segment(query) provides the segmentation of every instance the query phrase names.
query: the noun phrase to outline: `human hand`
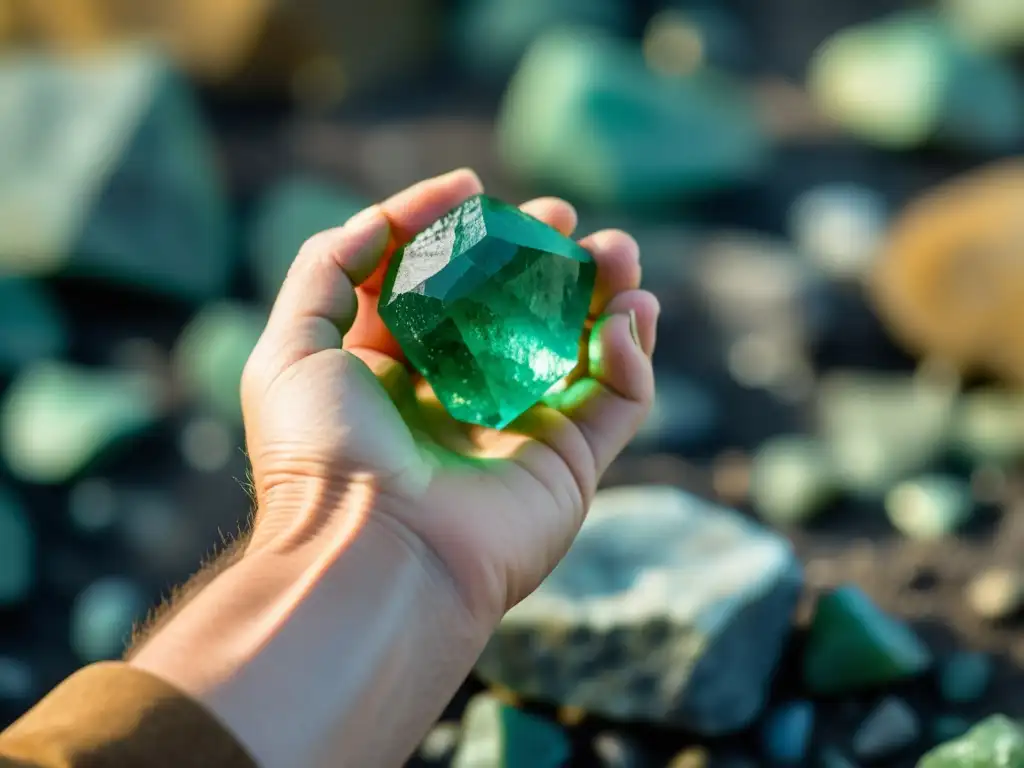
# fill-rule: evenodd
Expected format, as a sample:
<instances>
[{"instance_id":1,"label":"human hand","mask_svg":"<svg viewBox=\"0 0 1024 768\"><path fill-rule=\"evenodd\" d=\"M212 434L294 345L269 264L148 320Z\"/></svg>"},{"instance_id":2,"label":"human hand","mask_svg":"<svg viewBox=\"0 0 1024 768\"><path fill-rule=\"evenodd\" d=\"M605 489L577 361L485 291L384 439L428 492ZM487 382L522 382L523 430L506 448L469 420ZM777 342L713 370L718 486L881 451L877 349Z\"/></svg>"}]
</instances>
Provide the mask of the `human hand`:
<instances>
[{"instance_id":1,"label":"human hand","mask_svg":"<svg viewBox=\"0 0 1024 768\"><path fill-rule=\"evenodd\" d=\"M627 234L609 229L581 241L594 257L599 270L591 309L592 351L563 406L537 405L502 432L457 422L445 413L428 387L406 364L397 343L377 315L377 299L389 256L413 235L483 187L473 172L462 170L422 182L361 213L341 227L315 235L302 248L285 281L264 332L246 367L242 386L247 442L258 509L249 552L288 552L317 539L338 541L356 530L397 538L421 557L429 574L453 590L472 618L488 628L539 584L564 554L580 526L602 473L635 433L649 409L654 389L651 361L659 309L655 296L641 290L638 246ZM546 198L526 203L522 209L570 236L576 225L576 212L564 201Z\"/></svg>"}]
</instances>

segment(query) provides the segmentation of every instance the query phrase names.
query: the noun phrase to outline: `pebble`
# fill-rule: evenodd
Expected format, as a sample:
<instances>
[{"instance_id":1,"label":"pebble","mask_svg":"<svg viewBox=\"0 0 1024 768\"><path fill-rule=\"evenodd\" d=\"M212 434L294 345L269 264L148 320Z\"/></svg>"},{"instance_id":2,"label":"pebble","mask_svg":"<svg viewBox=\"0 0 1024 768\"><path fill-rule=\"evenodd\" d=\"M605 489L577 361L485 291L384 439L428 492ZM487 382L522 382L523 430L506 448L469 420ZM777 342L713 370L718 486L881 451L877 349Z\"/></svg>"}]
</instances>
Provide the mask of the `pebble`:
<instances>
[{"instance_id":1,"label":"pebble","mask_svg":"<svg viewBox=\"0 0 1024 768\"><path fill-rule=\"evenodd\" d=\"M4 151L0 165L0 273L97 278L114 285L191 302L209 300L225 293L233 266L229 241L229 210L212 140L187 84L163 55L146 46L123 46L79 56L61 56L30 52L5 56L0 69L0 102L5 105Z\"/></svg>"},{"instance_id":2,"label":"pebble","mask_svg":"<svg viewBox=\"0 0 1024 768\"><path fill-rule=\"evenodd\" d=\"M917 764L917 768L1021 768L1024 764L1024 730L1020 725L1004 715L995 714L977 724L962 736L937 747L925 755Z\"/></svg>"},{"instance_id":3,"label":"pebble","mask_svg":"<svg viewBox=\"0 0 1024 768\"><path fill-rule=\"evenodd\" d=\"M859 727L853 736L852 747L855 756L863 760L871 762L887 758L908 748L920 738L920 724L916 713L905 701L897 697L890 696L883 700L867 717Z\"/></svg>"},{"instance_id":4,"label":"pebble","mask_svg":"<svg viewBox=\"0 0 1024 768\"><path fill-rule=\"evenodd\" d=\"M500 158L515 177L562 188L582 203L640 208L715 189L724 189L757 176L771 155L771 147L755 116L755 104L748 93L722 73L699 70L684 79L667 78L650 71L639 48L627 41L577 26L548 31L527 50L508 86L498 115L497 134Z\"/></svg>"},{"instance_id":5,"label":"pebble","mask_svg":"<svg viewBox=\"0 0 1024 768\"><path fill-rule=\"evenodd\" d=\"M764 752L769 761L784 765L797 765L803 762L809 747L814 725L814 706L810 701L790 702L768 713L764 723L762 733L762 743Z\"/></svg>"},{"instance_id":6,"label":"pebble","mask_svg":"<svg viewBox=\"0 0 1024 768\"><path fill-rule=\"evenodd\" d=\"M447 766L457 747L462 731L462 725L458 722L439 722L429 731L422 741L418 750L418 757L430 766Z\"/></svg>"},{"instance_id":7,"label":"pebble","mask_svg":"<svg viewBox=\"0 0 1024 768\"><path fill-rule=\"evenodd\" d=\"M37 686L36 677L33 669L26 661L12 656L0 655L0 703L8 703L23 706L35 695Z\"/></svg>"},{"instance_id":8,"label":"pebble","mask_svg":"<svg viewBox=\"0 0 1024 768\"><path fill-rule=\"evenodd\" d=\"M709 768L710 764L710 755L707 749L702 747L691 747L683 750L676 754L668 763L667 768Z\"/></svg>"},{"instance_id":9,"label":"pebble","mask_svg":"<svg viewBox=\"0 0 1024 768\"><path fill-rule=\"evenodd\" d=\"M890 522L907 537L920 540L938 539L953 534L970 519L974 509L973 493L969 483L956 477L943 475L928 475L896 485L886 496L885 506Z\"/></svg>"},{"instance_id":10,"label":"pebble","mask_svg":"<svg viewBox=\"0 0 1024 768\"><path fill-rule=\"evenodd\" d=\"M763 708L779 656L791 627L790 616L802 583L801 569L787 541L733 512L669 486L632 486L599 491L582 530L566 557L535 593L508 612L477 664L477 672L487 681L508 687L527 697L578 706L605 717L666 724L709 735L735 732L751 722Z\"/></svg>"},{"instance_id":11,"label":"pebble","mask_svg":"<svg viewBox=\"0 0 1024 768\"><path fill-rule=\"evenodd\" d=\"M123 448L132 437L155 424L161 413L160 398L153 381L144 374L106 369L87 368L65 363L44 361L23 369L7 391L0 407L0 452L14 476L23 481L44 484L58 484L70 481L116 448Z\"/></svg>"},{"instance_id":12,"label":"pebble","mask_svg":"<svg viewBox=\"0 0 1024 768\"><path fill-rule=\"evenodd\" d=\"M884 685L922 674L932 665L931 653L909 626L885 614L875 606L863 592L853 585L844 585L823 595L818 601L808 634L803 663L804 684L810 692L822 695L835 695Z\"/></svg>"},{"instance_id":13,"label":"pebble","mask_svg":"<svg viewBox=\"0 0 1024 768\"><path fill-rule=\"evenodd\" d=\"M808 522L823 510L835 497L837 489L835 474L825 447L814 438L802 436L782 436L770 438L760 446L752 461L750 494L754 508L763 519L776 526L786 526Z\"/></svg>"},{"instance_id":14,"label":"pebble","mask_svg":"<svg viewBox=\"0 0 1024 768\"><path fill-rule=\"evenodd\" d=\"M144 618L148 607L146 598L135 583L120 577L105 577L94 582L77 596L72 606L70 620L70 641L72 649L82 662L89 663L117 658L122 654L129 639L135 622Z\"/></svg>"},{"instance_id":15,"label":"pebble","mask_svg":"<svg viewBox=\"0 0 1024 768\"><path fill-rule=\"evenodd\" d=\"M0 486L0 608L20 604L29 597L36 579L36 543L26 510L10 490Z\"/></svg>"},{"instance_id":16,"label":"pebble","mask_svg":"<svg viewBox=\"0 0 1024 768\"><path fill-rule=\"evenodd\" d=\"M616 732L607 731L598 734L593 741L593 748L601 768L654 768L654 764L642 750L642 745L635 740Z\"/></svg>"},{"instance_id":17,"label":"pebble","mask_svg":"<svg viewBox=\"0 0 1024 768\"><path fill-rule=\"evenodd\" d=\"M809 258L829 277L841 280L859 280L868 275L883 246L888 214L885 199L879 192L863 186L849 183L834 183L811 188L799 196L792 206L789 216L789 232L799 250Z\"/></svg>"},{"instance_id":18,"label":"pebble","mask_svg":"<svg viewBox=\"0 0 1024 768\"><path fill-rule=\"evenodd\" d=\"M66 319L57 304L41 284L25 279L2 275L0 271L0 373L8 374L27 364L41 359L61 357L69 345L69 334L66 324Z\"/></svg>"},{"instance_id":19,"label":"pebble","mask_svg":"<svg viewBox=\"0 0 1024 768\"><path fill-rule=\"evenodd\" d=\"M979 700L984 696L993 675L994 669L993 661L989 655L979 652L962 652L954 653L944 661L939 670L939 688L944 700L953 704L971 703Z\"/></svg>"},{"instance_id":20,"label":"pebble","mask_svg":"<svg viewBox=\"0 0 1024 768\"><path fill-rule=\"evenodd\" d=\"M463 735L451 764L452 768L561 768L570 759L571 745L564 731L555 724L510 706L487 694L480 694L470 702L463 719Z\"/></svg>"},{"instance_id":21,"label":"pebble","mask_svg":"<svg viewBox=\"0 0 1024 768\"><path fill-rule=\"evenodd\" d=\"M108 480L97 477L83 479L76 483L68 492L68 515L74 527L79 531L87 535L95 535L104 533L114 526L118 517L118 501L116 489Z\"/></svg>"},{"instance_id":22,"label":"pebble","mask_svg":"<svg viewBox=\"0 0 1024 768\"><path fill-rule=\"evenodd\" d=\"M1003 468L1024 457L1024 395L1017 391L989 389L966 393L961 397L956 410L951 438L952 448L960 455L977 464L990 463Z\"/></svg>"},{"instance_id":23,"label":"pebble","mask_svg":"<svg viewBox=\"0 0 1024 768\"><path fill-rule=\"evenodd\" d=\"M275 299L291 265L305 241L319 232L343 225L347 219L368 205L367 201L346 189L312 177L294 176L278 182L259 200L251 223L247 253L249 270L255 282L261 299L269 304Z\"/></svg>"},{"instance_id":24,"label":"pebble","mask_svg":"<svg viewBox=\"0 0 1024 768\"><path fill-rule=\"evenodd\" d=\"M227 301L205 306L185 328L175 345L173 363L177 377L197 401L211 411L213 415L233 425L241 425L240 382L244 367L265 326L266 316L262 311L240 303Z\"/></svg>"},{"instance_id":25,"label":"pebble","mask_svg":"<svg viewBox=\"0 0 1024 768\"><path fill-rule=\"evenodd\" d=\"M975 614L984 619L995 621L1011 617L1019 612L1024 604L1024 573L1018 570L998 567L985 571L974 578L967 586L966 597Z\"/></svg>"}]
</instances>

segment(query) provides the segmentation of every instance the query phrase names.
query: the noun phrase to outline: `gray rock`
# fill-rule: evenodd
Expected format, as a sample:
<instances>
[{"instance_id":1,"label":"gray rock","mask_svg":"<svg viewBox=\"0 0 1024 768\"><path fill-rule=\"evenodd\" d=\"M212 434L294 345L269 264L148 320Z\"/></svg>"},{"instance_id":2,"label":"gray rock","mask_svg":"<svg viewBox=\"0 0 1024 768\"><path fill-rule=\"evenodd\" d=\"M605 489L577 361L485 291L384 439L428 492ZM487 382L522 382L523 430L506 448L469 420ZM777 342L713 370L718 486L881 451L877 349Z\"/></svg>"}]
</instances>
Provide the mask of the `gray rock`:
<instances>
[{"instance_id":1,"label":"gray rock","mask_svg":"<svg viewBox=\"0 0 1024 768\"><path fill-rule=\"evenodd\" d=\"M173 362L176 377L196 400L218 417L234 424L241 424L240 382L244 367L265 326L266 316L262 311L236 302L222 302L206 306L197 314L183 331L175 346Z\"/></svg>"},{"instance_id":2,"label":"gray rock","mask_svg":"<svg viewBox=\"0 0 1024 768\"><path fill-rule=\"evenodd\" d=\"M463 736L452 762L452 768L559 768L567 763L571 752L570 743L565 733L558 725L521 711L487 694L480 694L470 702L463 719Z\"/></svg>"},{"instance_id":3,"label":"gray rock","mask_svg":"<svg viewBox=\"0 0 1024 768\"><path fill-rule=\"evenodd\" d=\"M837 487L835 472L825 447L816 439L803 436L781 436L770 439L761 445L752 462L750 494L755 510L765 519L774 525L783 526L807 522L824 509L836 497Z\"/></svg>"},{"instance_id":4,"label":"gray rock","mask_svg":"<svg viewBox=\"0 0 1024 768\"><path fill-rule=\"evenodd\" d=\"M65 318L58 307L41 285L32 281L0 274L0 374L13 371L22 366L40 359L59 357L66 351L69 341Z\"/></svg>"},{"instance_id":5,"label":"gray rock","mask_svg":"<svg viewBox=\"0 0 1024 768\"><path fill-rule=\"evenodd\" d=\"M10 491L0 486L0 607L8 606L20 603L27 598L35 582L36 570L36 544L26 511Z\"/></svg>"},{"instance_id":6,"label":"gray rock","mask_svg":"<svg viewBox=\"0 0 1024 768\"><path fill-rule=\"evenodd\" d=\"M938 539L952 534L969 520L975 506L971 487L969 483L956 477L944 475L927 475L897 485L886 495L885 506L889 519L900 532L911 538L923 540Z\"/></svg>"},{"instance_id":7,"label":"gray rock","mask_svg":"<svg viewBox=\"0 0 1024 768\"><path fill-rule=\"evenodd\" d=\"M760 712L790 624L790 615L803 581L801 569L787 541L730 511L673 488L640 486L599 492L582 531L567 556L536 592L508 613L478 662L477 671L485 678L519 693L585 709L615 719L651 721L679 726L705 734L723 734L743 728Z\"/></svg>"},{"instance_id":8,"label":"gray rock","mask_svg":"<svg viewBox=\"0 0 1024 768\"><path fill-rule=\"evenodd\" d=\"M958 704L977 701L983 697L991 680L994 669L993 661L988 654L977 652L956 652L946 659L939 670L939 688L944 699L949 703Z\"/></svg>"},{"instance_id":9,"label":"gray rock","mask_svg":"<svg viewBox=\"0 0 1024 768\"><path fill-rule=\"evenodd\" d=\"M96 581L79 594L72 606L70 620L70 644L78 658L87 663L116 658L122 653L130 637L135 622L144 618L148 606L144 595L135 583L119 577L108 577Z\"/></svg>"},{"instance_id":10,"label":"gray rock","mask_svg":"<svg viewBox=\"0 0 1024 768\"><path fill-rule=\"evenodd\" d=\"M161 393L149 375L132 372L88 368L44 360L26 368L13 383L0 404L0 452L12 473L21 480L44 484L56 484L69 481L114 449L156 422L162 411Z\"/></svg>"},{"instance_id":11,"label":"gray rock","mask_svg":"<svg viewBox=\"0 0 1024 768\"><path fill-rule=\"evenodd\" d=\"M278 183L259 201L251 227L248 248L250 271L264 301L271 302L275 299L288 270L304 242L318 232L340 226L349 218L367 205L368 201L345 189L316 179L297 176Z\"/></svg>"},{"instance_id":12,"label":"gray rock","mask_svg":"<svg viewBox=\"0 0 1024 768\"><path fill-rule=\"evenodd\" d=\"M997 621L1018 614L1024 605L1024 573L1016 569L996 567L988 570L980 574L969 583L966 589L966 599L977 616L988 620Z\"/></svg>"},{"instance_id":13,"label":"gray rock","mask_svg":"<svg viewBox=\"0 0 1024 768\"><path fill-rule=\"evenodd\" d=\"M905 701L896 697L888 697L879 704L867 717L854 734L852 742L852 748L855 755L862 760L873 761L887 757L906 749L920 738L920 723L916 713Z\"/></svg>"},{"instance_id":14,"label":"gray rock","mask_svg":"<svg viewBox=\"0 0 1024 768\"><path fill-rule=\"evenodd\" d=\"M210 141L188 88L164 59L143 48L125 48L73 59L31 54L7 56L0 66L0 99L5 119L4 151L0 158L0 273L48 275L58 273L106 280L188 300L202 300L221 295L227 287L231 266L226 203Z\"/></svg>"},{"instance_id":15,"label":"gray rock","mask_svg":"<svg viewBox=\"0 0 1024 768\"><path fill-rule=\"evenodd\" d=\"M769 713L765 720L762 731L762 741L764 753L771 762L786 765L798 765L804 761L812 738L814 723L814 705L806 700L786 704Z\"/></svg>"},{"instance_id":16,"label":"gray rock","mask_svg":"<svg viewBox=\"0 0 1024 768\"><path fill-rule=\"evenodd\" d=\"M842 486L851 492L873 498L881 497L895 483L923 469L939 455L946 443L956 392L944 386L893 374L870 374L850 371L831 374L823 383L819 391L818 416L821 433L829 448Z\"/></svg>"}]
</instances>

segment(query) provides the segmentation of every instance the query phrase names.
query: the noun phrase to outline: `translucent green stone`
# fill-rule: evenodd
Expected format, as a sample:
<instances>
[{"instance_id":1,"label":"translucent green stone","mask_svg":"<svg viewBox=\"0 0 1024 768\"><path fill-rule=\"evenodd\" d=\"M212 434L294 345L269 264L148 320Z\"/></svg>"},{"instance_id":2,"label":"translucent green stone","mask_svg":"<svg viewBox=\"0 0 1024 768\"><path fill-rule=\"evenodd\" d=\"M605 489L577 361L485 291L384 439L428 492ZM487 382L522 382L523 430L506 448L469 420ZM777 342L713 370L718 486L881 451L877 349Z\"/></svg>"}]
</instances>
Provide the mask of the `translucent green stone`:
<instances>
[{"instance_id":1,"label":"translucent green stone","mask_svg":"<svg viewBox=\"0 0 1024 768\"><path fill-rule=\"evenodd\" d=\"M982 721L961 737L940 746L925 755L917 764L917 768L1024 768L1024 729L1017 723L1003 715L995 714Z\"/></svg>"},{"instance_id":2,"label":"translucent green stone","mask_svg":"<svg viewBox=\"0 0 1024 768\"><path fill-rule=\"evenodd\" d=\"M501 429L541 399L551 388L574 369L595 280L596 265L587 250L545 224L496 199L476 195L425 229L394 257L385 280L379 303L379 314L400 345L410 363L425 377L448 412L457 420Z\"/></svg>"}]
</instances>

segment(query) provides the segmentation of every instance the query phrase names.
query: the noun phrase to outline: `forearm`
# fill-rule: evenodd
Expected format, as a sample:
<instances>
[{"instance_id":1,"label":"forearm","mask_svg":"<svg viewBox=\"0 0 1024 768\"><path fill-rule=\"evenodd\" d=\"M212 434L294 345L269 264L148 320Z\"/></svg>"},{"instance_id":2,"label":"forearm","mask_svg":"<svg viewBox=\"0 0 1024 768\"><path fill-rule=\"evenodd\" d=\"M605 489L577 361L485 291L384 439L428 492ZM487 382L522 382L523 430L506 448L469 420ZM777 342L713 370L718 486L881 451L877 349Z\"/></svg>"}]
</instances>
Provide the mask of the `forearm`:
<instances>
[{"instance_id":1,"label":"forearm","mask_svg":"<svg viewBox=\"0 0 1024 768\"><path fill-rule=\"evenodd\" d=\"M263 766L399 766L466 676L487 639L489 628L480 626L466 613L442 569L415 539L408 538L385 517L372 512L354 517L356 523L334 523L293 549L251 552L222 573L134 655L131 663L173 683L214 712Z\"/></svg>"}]
</instances>

